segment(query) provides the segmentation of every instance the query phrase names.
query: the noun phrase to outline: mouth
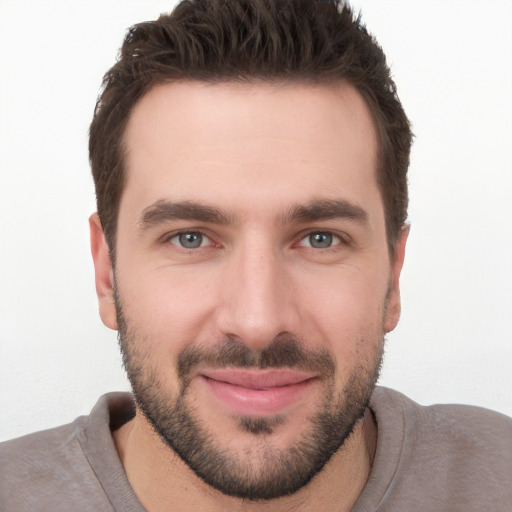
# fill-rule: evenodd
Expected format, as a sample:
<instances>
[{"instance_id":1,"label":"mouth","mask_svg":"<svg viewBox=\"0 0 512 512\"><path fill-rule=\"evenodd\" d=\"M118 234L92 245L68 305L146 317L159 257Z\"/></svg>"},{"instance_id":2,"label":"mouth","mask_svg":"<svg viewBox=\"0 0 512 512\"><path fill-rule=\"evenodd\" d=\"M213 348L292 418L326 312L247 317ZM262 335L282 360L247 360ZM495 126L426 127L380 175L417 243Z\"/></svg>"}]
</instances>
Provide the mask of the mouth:
<instances>
[{"instance_id":1,"label":"mouth","mask_svg":"<svg viewBox=\"0 0 512 512\"><path fill-rule=\"evenodd\" d=\"M245 416L258 417L269 415L282 414L299 403L304 395L317 379L314 375L304 372L285 369L255 370L229 368L202 371L198 376L202 381L211 395L232 413Z\"/></svg>"}]
</instances>

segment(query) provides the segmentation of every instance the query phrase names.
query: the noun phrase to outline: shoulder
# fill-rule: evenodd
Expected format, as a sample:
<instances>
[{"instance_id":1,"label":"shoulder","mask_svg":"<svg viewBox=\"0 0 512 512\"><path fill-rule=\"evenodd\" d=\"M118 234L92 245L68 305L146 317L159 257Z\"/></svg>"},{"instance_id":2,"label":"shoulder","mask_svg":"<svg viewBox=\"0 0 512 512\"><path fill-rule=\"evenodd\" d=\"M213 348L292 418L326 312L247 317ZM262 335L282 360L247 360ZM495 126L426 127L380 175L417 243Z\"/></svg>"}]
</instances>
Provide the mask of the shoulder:
<instances>
[{"instance_id":1,"label":"shoulder","mask_svg":"<svg viewBox=\"0 0 512 512\"><path fill-rule=\"evenodd\" d=\"M467 434L480 434L486 437L494 432L512 433L512 418L503 414L481 407L457 404L438 404L425 406L417 403L398 391L383 387L377 387L372 398L372 409L376 408L381 413L383 407L401 410L407 419L412 422L415 426L419 427L428 425L444 431L448 434L462 435Z\"/></svg>"},{"instance_id":2,"label":"shoulder","mask_svg":"<svg viewBox=\"0 0 512 512\"><path fill-rule=\"evenodd\" d=\"M52 474L60 465L65 465L71 458L81 451L75 435L76 425L82 424L86 418L80 418L74 423L20 437L0 444L0 455L2 459L2 467L1 472L3 481L7 478L18 479L22 482L31 478L35 472L43 472L48 475Z\"/></svg>"},{"instance_id":3,"label":"shoulder","mask_svg":"<svg viewBox=\"0 0 512 512\"><path fill-rule=\"evenodd\" d=\"M420 405L398 392L384 388L378 388L372 399L372 408L377 420L379 436L378 449L389 459L394 460L393 467L388 465L385 469L394 471L390 485L394 491L391 495L413 497L428 501L434 507L444 506L451 510L512 510L512 419L502 414L482 408L464 405L442 404L427 406Z\"/></svg>"},{"instance_id":4,"label":"shoulder","mask_svg":"<svg viewBox=\"0 0 512 512\"><path fill-rule=\"evenodd\" d=\"M445 442L461 450L468 449L467 453L480 449L490 452L502 454L512 452L512 418L494 411L480 407L456 404L438 404L426 406L420 405L399 392L385 388L377 388L373 403L380 409L392 405L393 409L400 409L403 416L404 427L407 431L408 437L426 444L432 442L438 444Z\"/></svg>"},{"instance_id":5,"label":"shoulder","mask_svg":"<svg viewBox=\"0 0 512 512\"><path fill-rule=\"evenodd\" d=\"M58 503L64 501L78 482L83 482L86 488L89 481L94 481L93 475L88 475L91 471L76 434L76 430L82 428L86 418L79 418L74 423L14 439L0 444L0 458L2 462L0 472L0 508L5 507L6 510L60 510Z\"/></svg>"},{"instance_id":6,"label":"shoulder","mask_svg":"<svg viewBox=\"0 0 512 512\"><path fill-rule=\"evenodd\" d=\"M89 416L82 416L69 424L17 438L0 444L0 509L15 512L19 510L50 510L55 511L77 509L75 504L80 503L79 510L112 510L111 505L97 476L94 460L101 456L111 459L115 450L110 434L109 423L109 402L119 400L115 394L113 398L108 396L101 398Z\"/></svg>"}]
</instances>

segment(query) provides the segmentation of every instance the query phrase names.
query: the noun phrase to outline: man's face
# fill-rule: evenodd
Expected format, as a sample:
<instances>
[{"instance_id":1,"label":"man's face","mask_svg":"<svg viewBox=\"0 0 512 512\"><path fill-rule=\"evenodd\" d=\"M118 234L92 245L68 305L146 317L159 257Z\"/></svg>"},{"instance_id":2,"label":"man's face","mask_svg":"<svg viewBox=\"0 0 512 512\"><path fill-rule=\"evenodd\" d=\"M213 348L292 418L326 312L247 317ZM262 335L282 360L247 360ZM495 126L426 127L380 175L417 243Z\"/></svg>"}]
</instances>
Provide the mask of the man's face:
<instances>
[{"instance_id":1,"label":"man's face","mask_svg":"<svg viewBox=\"0 0 512 512\"><path fill-rule=\"evenodd\" d=\"M119 329L125 362L141 415L203 480L227 494L253 499L267 499L295 492L320 471L348 436L364 412L378 374L384 334L395 327L399 313L398 282L405 240L399 241L394 261L389 261L383 206L376 180L376 139L369 111L359 94L347 84L332 86L248 84L211 85L187 82L156 87L135 106L126 131L126 182L119 210L115 273L116 312L112 290L114 281L104 265L100 309L105 324ZM102 266L96 256L97 280ZM103 241L103 262L108 261Z\"/></svg>"}]
</instances>

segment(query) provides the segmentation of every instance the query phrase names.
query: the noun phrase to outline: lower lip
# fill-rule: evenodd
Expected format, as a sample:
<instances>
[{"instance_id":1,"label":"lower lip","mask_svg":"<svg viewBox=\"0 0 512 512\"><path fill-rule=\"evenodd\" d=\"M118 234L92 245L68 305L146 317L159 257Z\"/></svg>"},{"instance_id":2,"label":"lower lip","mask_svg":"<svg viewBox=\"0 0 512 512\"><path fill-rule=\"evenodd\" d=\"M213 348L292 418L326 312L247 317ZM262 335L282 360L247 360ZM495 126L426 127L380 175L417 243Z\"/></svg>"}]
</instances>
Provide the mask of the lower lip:
<instances>
[{"instance_id":1,"label":"lower lip","mask_svg":"<svg viewBox=\"0 0 512 512\"><path fill-rule=\"evenodd\" d=\"M214 396L236 414L250 416L274 415L285 412L289 408L298 402L302 396L313 383L314 379L308 379L295 384L264 389L257 389L247 388L229 383L208 378L203 376L202 378Z\"/></svg>"}]
</instances>

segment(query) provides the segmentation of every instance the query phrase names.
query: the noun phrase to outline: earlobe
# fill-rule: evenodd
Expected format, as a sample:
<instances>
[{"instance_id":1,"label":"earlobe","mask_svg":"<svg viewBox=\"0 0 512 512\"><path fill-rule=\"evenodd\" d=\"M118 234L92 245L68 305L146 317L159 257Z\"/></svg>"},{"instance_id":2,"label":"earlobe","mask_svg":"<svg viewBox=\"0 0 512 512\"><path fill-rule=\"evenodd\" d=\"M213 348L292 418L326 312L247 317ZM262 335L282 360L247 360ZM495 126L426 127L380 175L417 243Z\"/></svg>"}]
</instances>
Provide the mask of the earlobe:
<instances>
[{"instance_id":1,"label":"earlobe","mask_svg":"<svg viewBox=\"0 0 512 512\"><path fill-rule=\"evenodd\" d=\"M401 271L403 266L405 255L405 249L410 229L406 224L401 230L396 243L393 257L388 294L384 322L384 328L386 333L392 331L398 323L401 311L400 280Z\"/></svg>"},{"instance_id":2,"label":"earlobe","mask_svg":"<svg viewBox=\"0 0 512 512\"><path fill-rule=\"evenodd\" d=\"M95 277L96 289L99 305L99 311L101 319L106 326L117 331L117 317L114 296L114 279L113 268L108 247L102 226L98 214L94 213L89 217L91 249L95 270Z\"/></svg>"}]
</instances>

